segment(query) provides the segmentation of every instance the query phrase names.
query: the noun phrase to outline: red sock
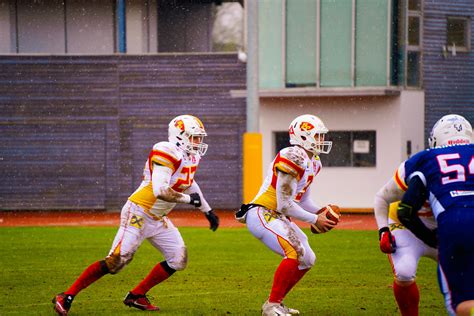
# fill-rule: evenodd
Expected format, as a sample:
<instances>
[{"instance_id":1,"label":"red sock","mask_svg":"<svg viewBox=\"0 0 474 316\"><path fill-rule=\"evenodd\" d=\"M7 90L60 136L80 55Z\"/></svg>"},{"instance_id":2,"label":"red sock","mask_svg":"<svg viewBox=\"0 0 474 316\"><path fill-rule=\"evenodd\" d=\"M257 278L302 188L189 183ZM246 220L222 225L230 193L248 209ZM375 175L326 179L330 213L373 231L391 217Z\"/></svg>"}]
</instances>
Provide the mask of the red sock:
<instances>
[{"instance_id":1,"label":"red sock","mask_svg":"<svg viewBox=\"0 0 474 316\"><path fill-rule=\"evenodd\" d=\"M100 261L97 261L84 270L82 273L68 290L63 293L71 295L76 295L82 290L86 288L91 284L99 279L103 276L108 273L108 269L104 269Z\"/></svg>"},{"instance_id":2,"label":"red sock","mask_svg":"<svg viewBox=\"0 0 474 316\"><path fill-rule=\"evenodd\" d=\"M419 295L419 291L415 281L408 286L404 286L398 285L395 280L393 286L394 294L402 316L418 316L418 308L420 296Z\"/></svg>"},{"instance_id":3,"label":"red sock","mask_svg":"<svg viewBox=\"0 0 474 316\"><path fill-rule=\"evenodd\" d=\"M302 270L297 269L294 274L292 279L290 281L286 290L285 291L285 297L290 291L301 279L310 269L306 269Z\"/></svg>"},{"instance_id":4,"label":"red sock","mask_svg":"<svg viewBox=\"0 0 474 316\"><path fill-rule=\"evenodd\" d=\"M274 275L274 279L272 289L270 294L269 301L275 303L281 303L285 296L287 292L287 290L290 286L294 277L295 273L297 273L299 262L295 259L284 258L281 262L276 271Z\"/></svg>"},{"instance_id":5,"label":"red sock","mask_svg":"<svg viewBox=\"0 0 474 316\"><path fill-rule=\"evenodd\" d=\"M140 282L131 292L136 295L143 295L148 292L151 288L160 283L168 278L171 274L166 271L163 267L161 263L158 263L145 278L145 279Z\"/></svg>"}]
</instances>

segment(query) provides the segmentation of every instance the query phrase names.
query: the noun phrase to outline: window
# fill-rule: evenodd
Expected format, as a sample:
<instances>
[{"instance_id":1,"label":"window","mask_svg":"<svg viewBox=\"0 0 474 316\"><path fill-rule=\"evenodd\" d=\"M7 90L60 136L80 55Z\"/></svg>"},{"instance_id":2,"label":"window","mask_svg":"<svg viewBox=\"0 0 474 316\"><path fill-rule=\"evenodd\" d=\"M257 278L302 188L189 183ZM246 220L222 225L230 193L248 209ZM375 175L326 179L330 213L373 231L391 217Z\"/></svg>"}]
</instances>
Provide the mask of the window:
<instances>
[{"instance_id":1,"label":"window","mask_svg":"<svg viewBox=\"0 0 474 316\"><path fill-rule=\"evenodd\" d=\"M420 44L420 17L416 16L410 16L408 20L408 45L411 46L419 46Z\"/></svg>"},{"instance_id":2,"label":"window","mask_svg":"<svg viewBox=\"0 0 474 316\"><path fill-rule=\"evenodd\" d=\"M307 87L311 88L352 87L363 87L386 86L390 84L387 79L391 63L390 48L392 3L398 3L402 1L374 0L360 1L348 0L262 0L258 2L259 44L259 80L261 89L278 89Z\"/></svg>"},{"instance_id":3,"label":"window","mask_svg":"<svg viewBox=\"0 0 474 316\"><path fill-rule=\"evenodd\" d=\"M110 0L106 1L66 0L68 1L9 1L16 4L11 6L11 31L9 35L11 43L10 51L19 53L76 54L111 54L115 52L114 41L115 32L114 9L114 2Z\"/></svg>"},{"instance_id":4,"label":"window","mask_svg":"<svg viewBox=\"0 0 474 316\"><path fill-rule=\"evenodd\" d=\"M409 10L414 11L420 11L421 9L421 0L409 0L408 2L408 6Z\"/></svg>"},{"instance_id":5,"label":"window","mask_svg":"<svg viewBox=\"0 0 474 316\"><path fill-rule=\"evenodd\" d=\"M289 138L288 131L283 131L285 132L275 132L274 134L275 154L275 155L282 149L286 147L291 146L289 142Z\"/></svg>"},{"instance_id":6,"label":"window","mask_svg":"<svg viewBox=\"0 0 474 316\"><path fill-rule=\"evenodd\" d=\"M422 20L422 0L408 0L408 9L406 25L406 51L405 56L406 74L405 79L406 77L405 85L408 87L413 87L417 88L421 87L421 83L422 79L421 75L422 63Z\"/></svg>"},{"instance_id":7,"label":"window","mask_svg":"<svg viewBox=\"0 0 474 316\"><path fill-rule=\"evenodd\" d=\"M470 19L467 17L448 17L447 22L447 41L446 45L449 51L455 52L468 52L470 49Z\"/></svg>"},{"instance_id":8,"label":"window","mask_svg":"<svg viewBox=\"0 0 474 316\"><path fill-rule=\"evenodd\" d=\"M332 151L328 155L322 154L320 156L323 167L376 167L376 131L332 131L327 134L327 139L333 141ZM274 132L275 148L275 154L285 147L290 146L288 132Z\"/></svg>"},{"instance_id":9,"label":"window","mask_svg":"<svg viewBox=\"0 0 474 316\"><path fill-rule=\"evenodd\" d=\"M219 5L215 5L214 10L214 18L212 30L212 39L213 51L237 51L244 47L244 36L243 32L244 8L237 2L226 2Z\"/></svg>"},{"instance_id":10,"label":"window","mask_svg":"<svg viewBox=\"0 0 474 316\"><path fill-rule=\"evenodd\" d=\"M418 52L413 51L409 51L408 50L406 60L407 58L407 70L406 85L411 87L415 87L419 85L420 79L421 70L420 68L421 64L420 57L420 53Z\"/></svg>"},{"instance_id":11,"label":"window","mask_svg":"<svg viewBox=\"0 0 474 316\"><path fill-rule=\"evenodd\" d=\"M243 25L244 11L242 6L237 2L227 2L217 1L218 5L215 5L213 1L203 0L198 1L190 0L173 1L165 0L158 0L157 4L158 42L158 52L199 52L222 51L236 51L243 46Z\"/></svg>"},{"instance_id":12,"label":"window","mask_svg":"<svg viewBox=\"0 0 474 316\"><path fill-rule=\"evenodd\" d=\"M311 86L315 86L317 79L317 70L316 55L317 45L316 41L317 37L317 2L312 0L300 0L296 1L287 1L286 4L286 87Z\"/></svg>"}]
</instances>

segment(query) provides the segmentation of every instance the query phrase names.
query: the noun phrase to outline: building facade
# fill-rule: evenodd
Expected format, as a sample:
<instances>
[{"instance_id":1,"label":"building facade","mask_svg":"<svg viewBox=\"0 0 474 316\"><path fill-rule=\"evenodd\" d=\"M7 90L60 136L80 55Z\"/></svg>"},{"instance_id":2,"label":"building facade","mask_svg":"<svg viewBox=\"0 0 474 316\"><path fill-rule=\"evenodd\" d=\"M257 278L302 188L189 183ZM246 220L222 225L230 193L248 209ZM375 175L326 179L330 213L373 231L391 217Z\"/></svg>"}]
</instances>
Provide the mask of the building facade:
<instances>
[{"instance_id":1,"label":"building facade","mask_svg":"<svg viewBox=\"0 0 474 316\"><path fill-rule=\"evenodd\" d=\"M313 198L321 204L335 203L345 208L356 210L370 210L375 193L393 174L401 161L427 146L427 139L431 127L443 114L456 113L463 115L474 123L474 81L469 79L474 75L473 53L471 47L474 3L469 1L376 0L306 1L277 0L273 1L259 1L259 34L260 124L263 137L263 158L265 167L272 160L277 150L287 144L286 131L291 120L298 115L308 113L319 116L330 130L329 136L333 141L333 150L328 156L322 155L323 170L316 180Z\"/></svg>"}]
</instances>

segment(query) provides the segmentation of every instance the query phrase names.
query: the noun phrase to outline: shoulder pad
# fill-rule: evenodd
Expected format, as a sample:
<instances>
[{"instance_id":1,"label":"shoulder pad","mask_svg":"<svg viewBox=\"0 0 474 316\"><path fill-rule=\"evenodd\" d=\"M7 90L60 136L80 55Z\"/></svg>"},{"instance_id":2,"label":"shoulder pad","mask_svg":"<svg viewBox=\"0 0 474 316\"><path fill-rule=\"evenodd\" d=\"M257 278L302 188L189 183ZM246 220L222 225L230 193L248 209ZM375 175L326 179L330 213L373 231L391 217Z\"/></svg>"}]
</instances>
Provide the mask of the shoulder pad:
<instances>
[{"instance_id":1,"label":"shoulder pad","mask_svg":"<svg viewBox=\"0 0 474 316\"><path fill-rule=\"evenodd\" d=\"M308 157L305 151L301 147L293 146L282 149L277 156L275 160L273 168L289 174L295 177L299 180L303 177L307 164Z\"/></svg>"},{"instance_id":2,"label":"shoulder pad","mask_svg":"<svg viewBox=\"0 0 474 316\"><path fill-rule=\"evenodd\" d=\"M300 147L296 146L290 146L292 147L287 147L283 149L279 152L280 156L285 158L302 168L305 168L307 163L307 159L309 159L308 155L306 154L305 150Z\"/></svg>"},{"instance_id":3,"label":"shoulder pad","mask_svg":"<svg viewBox=\"0 0 474 316\"><path fill-rule=\"evenodd\" d=\"M401 190L406 191L407 189L407 185L405 181L406 174L405 173L405 165L406 161L405 161L403 162L402 162L396 171L394 176L394 180L397 185Z\"/></svg>"},{"instance_id":4,"label":"shoulder pad","mask_svg":"<svg viewBox=\"0 0 474 316\"><path fill-rule=\"evenodd\" d=\"M172 169L174 173L177 170L180 164L183 157L181 152L176 146L169 142L159 142L153 146L153 149L150 154L149 158L150 162L157 163L155 164L166 166Z\"/></svg>"}]
</instances>

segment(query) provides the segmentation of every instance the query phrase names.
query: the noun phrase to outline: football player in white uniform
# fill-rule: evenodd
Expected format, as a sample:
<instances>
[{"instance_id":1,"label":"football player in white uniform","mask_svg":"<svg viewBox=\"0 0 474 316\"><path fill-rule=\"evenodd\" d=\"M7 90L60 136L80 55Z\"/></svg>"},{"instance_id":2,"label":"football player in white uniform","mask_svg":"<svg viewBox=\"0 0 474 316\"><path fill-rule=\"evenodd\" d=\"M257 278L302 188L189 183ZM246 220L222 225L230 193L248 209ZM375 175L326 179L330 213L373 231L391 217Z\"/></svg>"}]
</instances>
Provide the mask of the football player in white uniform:
<instances>
[{"instance_id":1,"label":"football player in white uniform","mask_svg":"<svg viewBox=\"0 0 474 316\"><path fill-rule=\"evenodd\" d=\"M269 248L283 258L274 275L273 285L268 300L262 305L262 315L287 315L300 314L297 310L289 308L283 304L283 300L287 294L314 264L316 257L308 242L308 238L304 233L290 218L295 218L316 225L323 233L333 227L336 223L326 218L327 210L319 215L315 215L321 208L310 199L309 189L314 177L321 171L321 163L319 157L321 153L328 154L331 148L332 142L324 140L327 129L318 117L311 115L302 115L293 120L289 128L290 142L293 146L282 149L270 165L267 175L257 195L250 204L242 205L241 209L236 213L236 218L242 222L246 222L249 231Z\"/></svg>"},{"instance_id":2,"label":"football player in white uniform","mask_svg":"<svg viewBox=\"0 0 474 316\"><path fill-rule=\"evenodd\" d=\"M393 290L401 315L406 316L413 316L418 315L419 303L420 297L418 288L415 280L417 268L420 257L424 256L437 261L437 249L431 247L427 245L401 224L397 216L397 209L399 202L407 188L405 181L405 162L402 162L393 177L376 193L374 201L374 212L379 232L380 250L384 253L388 254L388 258L394 274ZM421 219L426 226L431 229L435 229L437 225L430 207L426 202L425 205L418 213Z\"/></svg>"},{"instance_id":3,"label":"football player in white uniform","mask_svg":"<svg viewBox=\"0 0 474 316\"><path fill-rule=\"evenodd\" d=\"M160 310L157 306L152 305L146 296L147 292L154 286L165 280L175 272L184 269L187 264L187 251L180 233L167 216L177 203L188 203L200 209L210 222L210 227L214 232L219 224L219 220L203 196L198 184L193 179L200 160L207 150L207 145L203 141L206 134L203 124L198 118L190 115L182 115L173 119L169 124L169 141L155 144L145 164L142 181L140 185L127 201L122 209L120 227L115 237L113 244L107 257L90 265L66 291L55 296L53 300L54 310L60 315L67 315L74 297L82 290L106 274L116 274L132 260L133 256L145 238L159 251L163 254L165 260L157 264L143 281L128 293L123 301L125 305L147 311Z\"/></svg>"}]
</instances>

